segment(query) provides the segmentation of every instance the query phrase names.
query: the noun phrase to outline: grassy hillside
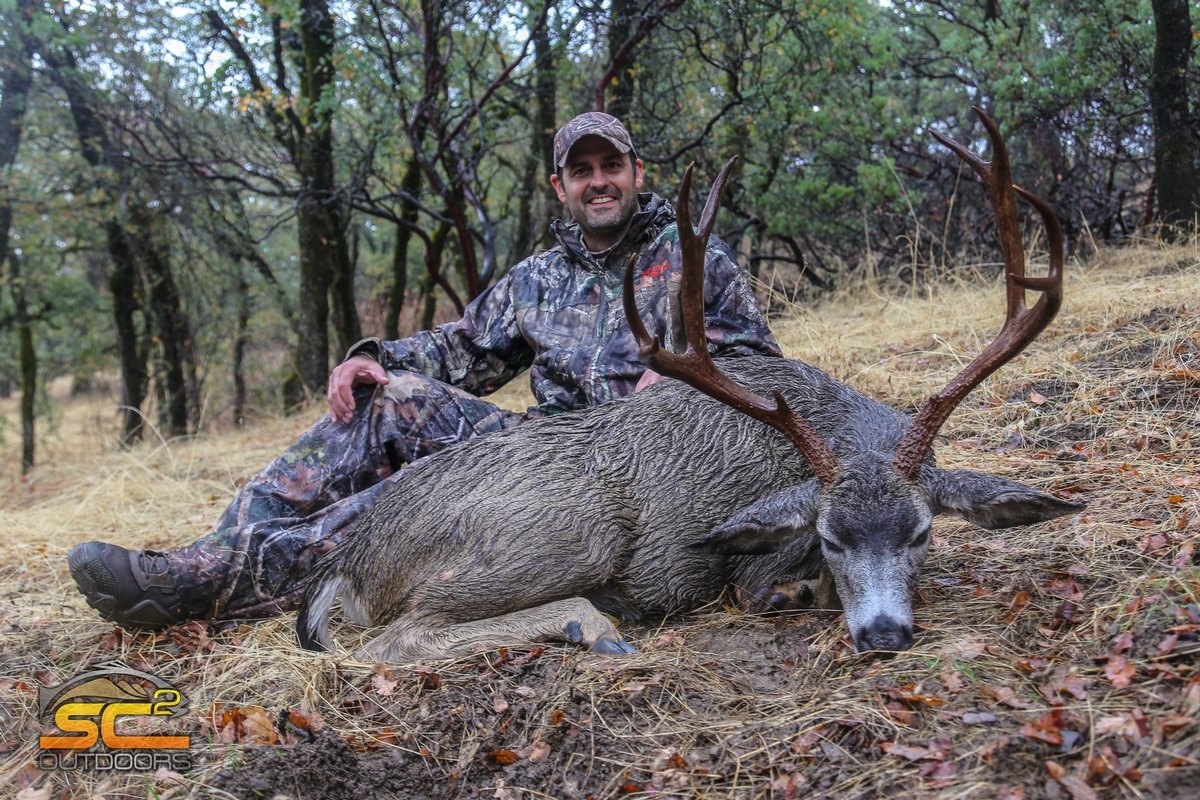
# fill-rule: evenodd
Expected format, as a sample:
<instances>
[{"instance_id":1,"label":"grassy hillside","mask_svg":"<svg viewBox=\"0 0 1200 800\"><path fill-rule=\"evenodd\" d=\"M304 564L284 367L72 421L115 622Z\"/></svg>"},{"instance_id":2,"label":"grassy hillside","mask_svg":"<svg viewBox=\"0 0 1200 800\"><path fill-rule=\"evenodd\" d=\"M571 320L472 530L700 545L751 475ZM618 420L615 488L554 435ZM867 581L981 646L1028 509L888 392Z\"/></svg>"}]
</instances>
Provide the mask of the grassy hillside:
<instances>
[{"instance_id":1,"label":"grassy hillside","mask_svg":"<svg viewBox=\"0 0 1200 800\"><path fill-rule=\"evenodd\" d=\"M885 663L855 655L837 615L817 611L771 620L723 608L624 633L640 652L627 658L603 658L556 646L421 665L354 665L340 654L315 656L294 646L292 616L220 630L199 624L133 637L100 622L79 597L66 571L66 552L75 544L95 537L133 547L182 545L205 533L239 485L291 441L315 417L262 421L250 430L113 451L111 400L64 399L58 433L43 446L45 461L26 481L16 478L15 400L0 401L8 425L0 519L8 538L0 557L0 781L29 797L342 796L531 797L885 797L992 798L1191 797L1200 778L1199 573L1195 552L1200 526L1200 249L1176 247L1103 251L1068 268L1063 311L1029 351L978 389L947 423L936 451L942 466L986 469L1089 504L1083 514L1028 528L991 533L940 518L917 596L915 649ZM998 280L944 284L918 292L862 286L772 325L786 351L897 407L910 408L938 389L996 333L1003 316L1003 289ZM86 665L116 659L171 680L187 694L199 767L186 775L42 777L30 764L37 754L36 686L64 680ZM502 399L517 409L529 400L518 386Z\"/></svg>"}]
</instances>

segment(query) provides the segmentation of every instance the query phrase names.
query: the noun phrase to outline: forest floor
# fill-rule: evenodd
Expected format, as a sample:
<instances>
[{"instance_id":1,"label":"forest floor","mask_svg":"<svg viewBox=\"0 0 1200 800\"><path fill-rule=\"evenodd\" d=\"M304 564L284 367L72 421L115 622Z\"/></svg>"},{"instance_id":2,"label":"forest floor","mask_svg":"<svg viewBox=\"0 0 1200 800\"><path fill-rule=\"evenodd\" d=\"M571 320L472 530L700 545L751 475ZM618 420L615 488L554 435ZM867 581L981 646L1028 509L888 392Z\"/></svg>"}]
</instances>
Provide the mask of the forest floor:
<instances>
[{"instance_id":1,"label":"forest floor","mask_svg":"<svg viewBox=\"0 0 1200 800\"><path fill-rule=\"evenodd\" d=\"M854 652L838 614L814 611L772 619L743 615L732 604L622 632L639 651L630 657L604 657L557 645L417 665L355 664L343 652L317 655L297 649L293 615L224 629L195 623L157 634L130 635L98 620L75 589L65 566L68 548L91 538L164 549L204 534L238 487L319 414L257 422L251 429L114 450L107 398L64 399L55 439L43 449L46 463L25 480L15 477L15 400L0 401L7 418L0 508L0 757L0 795L23 798L213 797L364 798L700 797L709 798L1191 798L1200 786L1200 568L1200 249L1148 247L1103 251L1068 267L1063 311L1028 351L979 388L950 419L936 448L941 466L985 469L1088 504L1084 513L1036 526L992 533L940 518L916 596L914 649L883 662ZM888 403L906 410L943 385L1000 327L1003 304L1000 280L941 281L921 292L859 287L771 324L786 350ZM116 660L164 679L185 693L191 708L171 728L191 735L194 768L129 775L38 771L38 736L54 724L37 718L37 688L61 684L85 667ZM518 387L504 402L520 408L528 395ZM351 644L356 632L342 627L339 640Z\"/></svg>"}]
</instances>

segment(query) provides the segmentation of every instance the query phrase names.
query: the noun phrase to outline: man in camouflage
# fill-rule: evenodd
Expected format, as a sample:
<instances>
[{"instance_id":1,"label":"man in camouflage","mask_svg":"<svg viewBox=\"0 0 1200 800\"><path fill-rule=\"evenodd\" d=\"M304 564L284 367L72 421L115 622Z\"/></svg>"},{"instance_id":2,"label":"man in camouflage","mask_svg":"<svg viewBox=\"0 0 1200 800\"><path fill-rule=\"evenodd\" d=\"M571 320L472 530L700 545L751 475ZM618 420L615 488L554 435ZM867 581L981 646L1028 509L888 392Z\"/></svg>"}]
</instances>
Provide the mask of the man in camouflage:
<instances>
[{"instance_id":1,"label":"man in camouflage","mask_svg":"<svg viewBox=\"0 0 1200 800\"><path fill-rule=\"evenodd\" d=\"M554 188L575 219L572 224L552 223L558 244L521 262L468 306L462 319L399 341L362 340L332 373L328 389L330 413L240 490L207 537L171 552L134 551L95 541L71 550L69 568L87 602L105 618L128 627L158 628L193 618L230 619L273 615L293 607L313 562L336 546L407 465L452 444L539 417L588 407L631 394L659 378L640 363L637 344L622 312L622 275L627 262L635 253L636 305L668 349L683 341L679 296L681 261L673 206L653 193L641 193L642 165L620 120L592 111L575 118L556 133ZM706 335L713 355L780 354L745 277L722 242L710 239L705 266ZM521 414L504 410L483 399L527 367L538 405Z\"/></svg>"}]
</instances>

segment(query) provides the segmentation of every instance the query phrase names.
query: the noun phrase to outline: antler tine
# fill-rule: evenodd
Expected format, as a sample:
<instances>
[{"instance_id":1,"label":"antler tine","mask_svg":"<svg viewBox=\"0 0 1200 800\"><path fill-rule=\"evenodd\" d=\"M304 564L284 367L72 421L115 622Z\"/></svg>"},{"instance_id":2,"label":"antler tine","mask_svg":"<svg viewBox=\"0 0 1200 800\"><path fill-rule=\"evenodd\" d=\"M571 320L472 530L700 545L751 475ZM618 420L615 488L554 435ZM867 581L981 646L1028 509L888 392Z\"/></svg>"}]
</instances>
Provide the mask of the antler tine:
<instances>
[{"instance_id":1,"label":"antler tine","mask_svg":"<svg viewBox=\"0 0 1200 800\"><path fill-rule=\"evenodd\" d=\"M637 256L630 259L625 270L623 298L624 310L632 331L641 346L639 353L643 362L662 375L680 380L721 402L784 433L805 457L823 486L829 486L836 479L839 469L836 456L810 425L792 412L779 392L774 392L774 404L737 384L717 368L708 351L704 319L704 269L707 244L725 182L735 159L731 159L721 171L710 192L698 234L692 230L688 202L693 164L686 169L680 190L677 212L677 222L683 263L681 295L687 348L682 355L663 350L657 337L651 337L645 327L636 306L632 272Z\"/></svg>"},{"instance_id":2,"label":"antler tine","mask_svg":"<svg viewBox=\"0 0 1200 800\"><path fill-rule=\"evenodd\" d=\"M894 466L907 480L916 480L921 464L939 429L957 405L982 381L1018 354L1041 333L1058 312L1062 298L1063 238L1057 218L1048 204L1012 183L1007 151L996 123L979 109L974 108L988 132L993 146L993 162L984 162L960 144L935 133L937 139L955 152L977 172L987 187L996 214L1006 273L1006 315L1003 327L994 340L938 394L931 396L919 411L897 451ZM1035 206L1043 218L1049 242L1050 264L1046 278L1027 278L1014 193L1019 193ZM1025 307L1025 288L1039 291L1043 294L1033 308Z\"/></svg>"}]
</instances>

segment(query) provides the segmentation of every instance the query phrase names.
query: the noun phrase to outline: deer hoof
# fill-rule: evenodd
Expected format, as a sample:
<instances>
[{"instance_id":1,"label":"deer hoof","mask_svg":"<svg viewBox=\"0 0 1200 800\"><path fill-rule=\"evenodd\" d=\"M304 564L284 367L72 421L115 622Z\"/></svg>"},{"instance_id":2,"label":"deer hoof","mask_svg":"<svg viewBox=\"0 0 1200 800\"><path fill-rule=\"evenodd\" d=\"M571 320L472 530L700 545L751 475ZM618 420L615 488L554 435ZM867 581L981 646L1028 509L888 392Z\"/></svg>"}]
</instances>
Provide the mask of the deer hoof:
<instances>
[{"instance_id":1,"label":"deer hoof","mask_svg":"<svg viewBox=\"0 0 1200 800\"><path fill-rule=\"evenodd\" d=\"M600 638L590 647L593 652L605 655L628 655L636 652L635 648L628 644L622 637L615 640L604 638Z\"/></svg>"}]
</instances>

